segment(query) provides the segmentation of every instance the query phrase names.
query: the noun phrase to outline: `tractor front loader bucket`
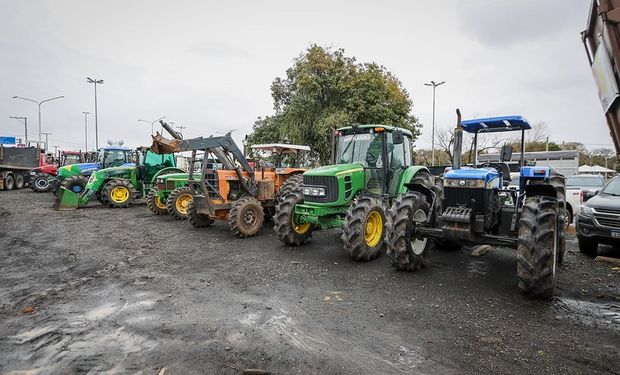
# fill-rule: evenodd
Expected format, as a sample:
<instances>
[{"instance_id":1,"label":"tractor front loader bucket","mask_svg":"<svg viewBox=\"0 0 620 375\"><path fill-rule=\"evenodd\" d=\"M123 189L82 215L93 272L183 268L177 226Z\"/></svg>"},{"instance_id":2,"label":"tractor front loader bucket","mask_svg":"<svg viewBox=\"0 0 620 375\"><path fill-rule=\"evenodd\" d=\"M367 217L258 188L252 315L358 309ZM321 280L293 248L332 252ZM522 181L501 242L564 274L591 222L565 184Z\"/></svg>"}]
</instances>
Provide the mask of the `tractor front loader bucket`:
<instances>
[{"instance_id":1,"label":"tractor front loader bucket","mask_svg":"<svg viewBox=\"0 0 620 375\"><path fill-rule=\"evenodd\" d=\"M65 210L75 210L79 207L80 199L80 195L74 192L63 187L60 187L53 208L58 211Z\"/></svg>"},{"instance_id":2,"label":"tractor front loader bucket","mask_svg":"<svg viewBox=\"0 0 620 375\"><path fill-rule=\"evenodd\" d=\"M183 141L178 139L167 139L162 136L158 133L153 137L153 142L150 150L157 154L168 154L182 151L182 145Z\"/></svg>"}]
</instances>

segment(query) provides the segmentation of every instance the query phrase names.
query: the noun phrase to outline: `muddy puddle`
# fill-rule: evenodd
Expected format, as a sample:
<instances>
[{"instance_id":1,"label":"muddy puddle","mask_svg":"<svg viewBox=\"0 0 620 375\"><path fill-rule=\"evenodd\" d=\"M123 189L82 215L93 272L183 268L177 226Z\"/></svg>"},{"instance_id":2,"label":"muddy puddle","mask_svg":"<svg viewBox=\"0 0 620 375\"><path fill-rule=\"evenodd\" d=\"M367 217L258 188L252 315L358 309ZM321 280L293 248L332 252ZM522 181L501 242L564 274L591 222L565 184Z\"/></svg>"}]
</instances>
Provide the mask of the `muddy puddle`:
<instances>
[{"instance_id":1,"label":"muddy puddle","mask_svg":"<svg viewBox=\"0 0 620 375\"><path fill-rule=\"evenodd\" d=\"M620 332L620 303L608 301L598 302L579 300L564 297L560 297L555 299L555 305L558 310L566 314L566 316L588 326L603 328L609 328L614 330Z\"/></svg>"}]
</instances>

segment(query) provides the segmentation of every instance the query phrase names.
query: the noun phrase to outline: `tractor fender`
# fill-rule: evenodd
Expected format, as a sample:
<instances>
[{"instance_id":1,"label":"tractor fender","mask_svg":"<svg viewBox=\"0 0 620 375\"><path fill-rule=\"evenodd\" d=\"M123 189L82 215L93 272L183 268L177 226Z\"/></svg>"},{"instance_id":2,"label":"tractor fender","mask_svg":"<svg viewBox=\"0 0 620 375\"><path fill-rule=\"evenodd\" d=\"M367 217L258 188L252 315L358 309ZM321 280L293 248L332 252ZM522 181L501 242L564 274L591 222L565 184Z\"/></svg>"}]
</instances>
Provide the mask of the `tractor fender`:
<instances>
[{"instance_id":1,"label":"tractor fender","mask_svg":"<svg viewBox=\"0 0 620 375\"><path fill-rule=\"evenodd\" d=\"M427 173L432 177L430 173L429 169L423 166L408 166L405 170L401 175L398 187L396 190L397 194L405 193L408 189L407 184L411 183L418 173L423 172Z\"/></svg>"},{"instance_id":2,"label":"tractor fender","mask_svg":"<svg viewBox=\"0 0 620 375\"><path fill-rule=\"evenodd\" d=\"M180 168L174 167L168 167L159 171L155 174L151 180L151 183L154 183L159 176L167 174L176 173L186 173L188 172Z\"/></svg>"}]
</instances>

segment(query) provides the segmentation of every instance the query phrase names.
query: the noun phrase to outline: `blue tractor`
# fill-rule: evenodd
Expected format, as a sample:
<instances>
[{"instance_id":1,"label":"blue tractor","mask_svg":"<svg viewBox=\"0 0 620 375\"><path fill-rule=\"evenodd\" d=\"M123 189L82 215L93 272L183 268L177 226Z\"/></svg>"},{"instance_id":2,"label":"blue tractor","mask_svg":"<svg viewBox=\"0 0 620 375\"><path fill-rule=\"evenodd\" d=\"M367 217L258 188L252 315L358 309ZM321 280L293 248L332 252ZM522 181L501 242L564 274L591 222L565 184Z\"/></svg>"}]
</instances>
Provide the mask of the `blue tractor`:
<instances>
[{"instance_id":1,"label":"blue tractor","mask_svg":"<svg viewBox=\"0 0 620 375\"><path fill-rule=\"evenodd\" d=\"M457 247L482 244L516 248L518 287L527 295L545 298L552 296L556 281L558 267L561 263L565 252L565 241L564 232L567 218L564 177L547 167L525 166L524 161L525 132L532 128L526 119L520 116L508 116L461 121L460 113L457 109L458 120L454 136L453 166L443 174L442 186L431 189L423 185L414 183L408 184L408 191L395 200L389 211L391 222L386 240L387 252L394 266L401 270L414 271L426 264L429 250L433 243L437 248ZM521 132L520 181L518 189L508 188L511 177L508 165L512 155L512 147L508 145L503 146L499 162L479 165L477 158L477 146L479 134L499 132ZM471 166L461 166L463 130L473 135L473 162Z\"/></svg>"}]
</instances>

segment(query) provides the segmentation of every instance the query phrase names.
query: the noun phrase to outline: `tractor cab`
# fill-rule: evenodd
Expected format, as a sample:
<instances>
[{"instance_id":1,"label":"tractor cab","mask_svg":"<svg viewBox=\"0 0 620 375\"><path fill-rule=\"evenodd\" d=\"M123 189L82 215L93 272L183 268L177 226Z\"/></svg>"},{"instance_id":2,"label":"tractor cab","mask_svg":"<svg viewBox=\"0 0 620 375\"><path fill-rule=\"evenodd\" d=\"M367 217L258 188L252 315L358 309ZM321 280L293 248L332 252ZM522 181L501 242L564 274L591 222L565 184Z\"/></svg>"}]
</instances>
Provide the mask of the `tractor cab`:
<instances>
[{"instance_id":1,"label":"tractor cab","mask_svg":"<svg viewBox=\"0 0 620 375\"><path fill-rule=\"evenodd\" d=\"M98 158L99 168L101 169L113 167L128 166L127 164L133 164L133 152L130 148L124 147L111 147L101 148L99 151Z\"/></svg>"},{"instance_id":2,"label":"tractor cab","mask_svg":"<svg viewBox=\"0 0 620 375\"><path fill-rule=\"evenodd\" d=\"M145 148L140 148L137 150L138 158L139 179L148 183L152 181L154 176L160 171L167 168L172 168L176 167L176 160L174 154L157 154Z\"/></svg>"},{"instance_id":3,"label":"tractor cab","mask_svg":"<svg viewBox=\"0 0 620 375\"><path fill-rule=\"evenodd\" d=\"M73 164L77 164L82 163L85 161L84 154L80 152L72 151L63 151L60 158L59 162L59 166L63 166Z\"/></svg>"}]
</instances>

